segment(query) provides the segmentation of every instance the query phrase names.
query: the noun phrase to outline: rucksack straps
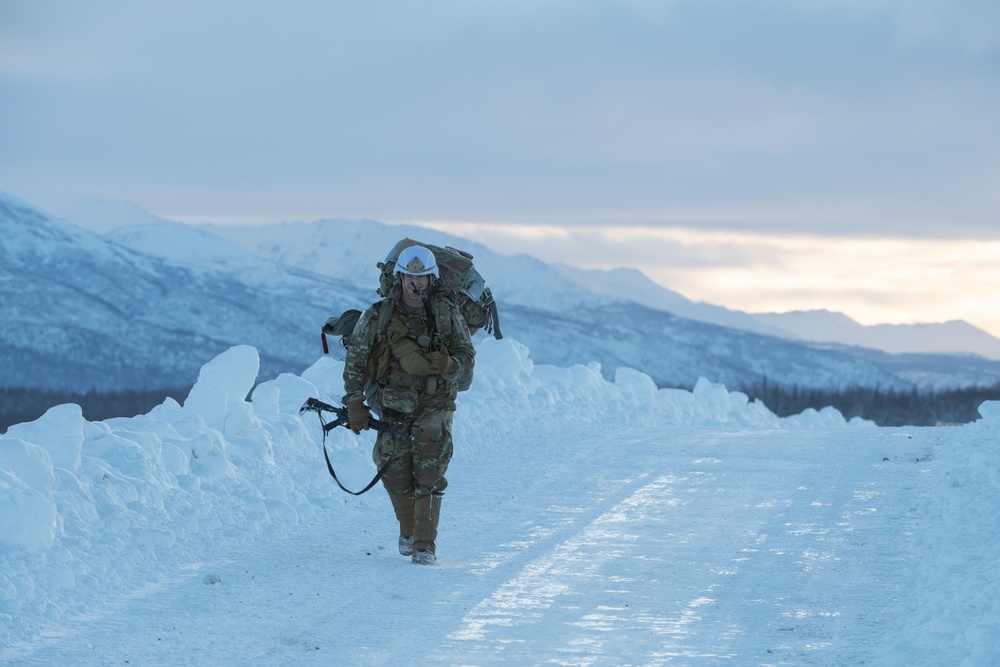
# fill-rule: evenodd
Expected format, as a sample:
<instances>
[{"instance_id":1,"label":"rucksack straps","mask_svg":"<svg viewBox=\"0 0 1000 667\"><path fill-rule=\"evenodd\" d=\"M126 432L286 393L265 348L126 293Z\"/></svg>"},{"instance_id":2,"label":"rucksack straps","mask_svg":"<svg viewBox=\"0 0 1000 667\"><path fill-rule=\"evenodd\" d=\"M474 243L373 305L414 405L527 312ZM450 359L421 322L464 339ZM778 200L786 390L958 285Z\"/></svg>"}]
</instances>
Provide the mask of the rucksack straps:
<instances>
[{"instance_id":1,"label":"rucksack straps","mask_svg":"<svg viewBox=\"0 0 1000 667\"><path fill-rule=\"evenodd\" d=\"M486 332L494 335L495 339L499 340L503 338L500 327L498 309L495 301L489 288L485 286L483 293L485 300L485 304L489 313L489 318L485 328Z\"/></svg>"}]
</instances>

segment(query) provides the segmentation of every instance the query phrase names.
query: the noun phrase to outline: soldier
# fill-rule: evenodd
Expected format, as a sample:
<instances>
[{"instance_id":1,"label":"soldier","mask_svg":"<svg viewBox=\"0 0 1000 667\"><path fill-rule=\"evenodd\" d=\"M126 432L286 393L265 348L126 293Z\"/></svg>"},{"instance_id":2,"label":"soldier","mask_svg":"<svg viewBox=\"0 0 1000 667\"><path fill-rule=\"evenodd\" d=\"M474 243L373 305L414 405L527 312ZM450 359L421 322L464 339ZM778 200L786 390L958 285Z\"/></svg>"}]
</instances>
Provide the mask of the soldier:
<instances>
[{"instance_id":1,"label":"soldier","mask_svg":"<svg viewBox=\"0 0 1000 667\"><path fill-rule=\"evenodd\" d=\"M344 371L345 393L343 400L348 409L351 430L357 433L369 428L370 412L364 401L368 387L375 388L373 408L382 419L398 423L398 430L411 437L380 433L373 448L373 460L380 469L392 456L392 462L382 479L399 522L399 552L417 564L430 564L436 560L436 538L443 493L448 483L445 474L453 452L452 424L459 379L473 368L475 352L464 320L453 302L435 294L434 281L439 275L436 259L430 249L417 245L402 249L396 261L393 286L386 298L366 310L359 319L347 351Z\"/></svg>"}]
</instances>

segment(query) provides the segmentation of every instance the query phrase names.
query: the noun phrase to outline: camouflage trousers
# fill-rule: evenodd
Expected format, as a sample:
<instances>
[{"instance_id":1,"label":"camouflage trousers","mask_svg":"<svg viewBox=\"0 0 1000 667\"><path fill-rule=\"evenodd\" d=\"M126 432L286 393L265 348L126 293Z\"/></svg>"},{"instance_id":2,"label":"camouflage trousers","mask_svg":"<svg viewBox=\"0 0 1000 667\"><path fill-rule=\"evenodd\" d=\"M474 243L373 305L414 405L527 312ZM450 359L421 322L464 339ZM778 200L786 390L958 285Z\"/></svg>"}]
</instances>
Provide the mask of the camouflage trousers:
<instances>
[{"instance_id":1,"label":"camouflage trousers","mask_svg":"<svg viewBox=\"0 0 1000 667\"><path fill-rule=\"evenodd\" d=\"M380 468L394 452L395 457L381 480L389 493L419 496L442 491L448 486L445 474L453 453L452 432L453 410L433 409L419 406L412 415L393 415L404 419L394 419L387 414L389 421L396 421L398 430L410 434L412 439L385 433L378 434L373 451L373 462Z\"/></svg>"}]
</instances>

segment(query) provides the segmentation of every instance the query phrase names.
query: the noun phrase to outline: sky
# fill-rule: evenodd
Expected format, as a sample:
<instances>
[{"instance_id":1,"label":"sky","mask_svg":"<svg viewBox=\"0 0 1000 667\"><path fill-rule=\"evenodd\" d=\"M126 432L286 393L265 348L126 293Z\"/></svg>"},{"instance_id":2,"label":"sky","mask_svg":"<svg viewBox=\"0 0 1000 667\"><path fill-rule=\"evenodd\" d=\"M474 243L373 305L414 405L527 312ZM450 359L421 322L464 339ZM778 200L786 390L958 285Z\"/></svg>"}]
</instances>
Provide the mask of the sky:
<instances>
[{"instance_id":1,"label":"sky","mask_svg":"<svg viewBox=\"0 0 1000 667\"><path fill-rule=\"evenodd\" d=\"M124 199L162 217L193 221L264 222L344 217L430 225L483 241L499 252L520 252L588 268L634 267L688 297L751 312L823 308L844 312L865 324L964 319L1000 337L1000 179L1000 4L992 0L506 0L355 3L338 0L236 1L0 0L0 190L40 203L76 196Z\"/></svg>"}]
</instances>

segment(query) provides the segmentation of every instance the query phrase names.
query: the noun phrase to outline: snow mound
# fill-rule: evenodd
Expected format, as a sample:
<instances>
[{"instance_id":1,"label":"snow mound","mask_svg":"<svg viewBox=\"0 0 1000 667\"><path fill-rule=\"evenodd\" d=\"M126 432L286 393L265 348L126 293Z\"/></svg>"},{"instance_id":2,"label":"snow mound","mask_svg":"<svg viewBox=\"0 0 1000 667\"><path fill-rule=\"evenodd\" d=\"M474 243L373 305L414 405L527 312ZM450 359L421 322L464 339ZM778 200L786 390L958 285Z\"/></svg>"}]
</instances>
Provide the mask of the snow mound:
<instances>
[{"instance_id":1,"label":"snow mound","mask_svg":"<svg viewBox=\"0 0 1000 667\"><path fill-rule=\"evenodd\" d=\"M77 405L56 406L34 422L13 426L0 440L0 605L7 628L33 623L96 594L133 585L144 576L147 561L197 559L196 547L206 538L233 543L250 540L258 530L286 530L317 510L315 499L328 490L316 421L298 411L310 395L338 404L342 389L342 362L323 356L300 377L287 374L259 385L247 401L261 364L255 348L237 345L206 364L182 407L170 398L146 415L87 423ZM527 418L595 422L610 419L639 426L732 425L775 428L844 426L844 422L823 414L780 420L762 405L702 379L693 392L658 389L649 376L630 369L618 369L613 383L602 378L599 365L565 367L535 366L526 347L516 341L486 339L479 349L474 385L460 400L459 438L471 444L513 430ZM347 481L369 479L375 474L369 456L343 428L329 435L330 454Z\"/></svg>"},{"instance_id":2,"label":"snow mound","mask_svg":"<svg viewBox=\"0 0 1000 667\"><path fill-rule=\"evenodd\" d=\"M978 408L983 419L959 428L946 428L941 432L948 435L938 455L929 455L924 463L931 474L917 518L927 529L914 538L921 554L910 577L920 586L920 595L906 600L899 610L900 617L906 618L911 631L883 656L883 664L898 667L914 665L995 665L1000 651L1000 563L996 556L1000 551L1000 533L996 529L996 518L1000 505L1000 401L986 401Z\"/></svg>"},{"instance_id":3,"label":"snow mound","mask_svg":"<svg viewBox=\"0 0 1000 667\"><path fill-rule=\"evenodd\" d=\"M333 493L321 453L322 436L315 414L299 411L309 396L337 404L343 392L342 361L323 356L300 376L285 373L254 388L260 362L256 349L238 345L206 364L183 406L170 398L145 415L88 423L76 405L56 406L34 422L13 426L0 440L0 646L25 637L71 613L78 614L97 600L144 585L154 573L202 560L211 553L248 544L266 531L277 538L326 512L342 510L347 496ZM497 447L540 425L592 425L596 431L608 422L624 428L807 429L872 429L870 422L848 421L831 408L782 419L743 394L701 379L692 391L657 388L649 376L629 368L618 369L612 382L603 378L598 363L560 367L534 364L526 347L513 339L480 342L472 388L460 397L455 437L464 448ZM932 592L934 604L906 611L936 632L903 637L890 654L907 657L935 653L943 642L960 642L961 655L977 655L996 647L1000 624L996 603L1000 571L995 560L982 559L979 540L986 533L991 554L1000 552L1000 539L993 525L1000 502L1000 445L994 437L991 446L958 447L937 481L942 502L929 504L930 520L946 525L948 539L928 540L922 580L940 587ZM328 435L327 447L347 487L359 488L374 476L369 444L343 428ZM995 431L1000 423L1000 402L982 405L983 420L953 432ZM972 627L955 633L942 619L967 615L965 599L981 611ZM958 518L979 517L969 525Z\"/></svg>"},{"instance_id":4,"label":"snow mound","mask_svg":"<svg viewBox=\"0 0 1000 667\"><path fill-rule=\"evenodd\" d=\"M1000 428L1000 401L985 401L980 406L978 410L984 421L988 426L994 429Z\"/></svg>"}]
</instances>

